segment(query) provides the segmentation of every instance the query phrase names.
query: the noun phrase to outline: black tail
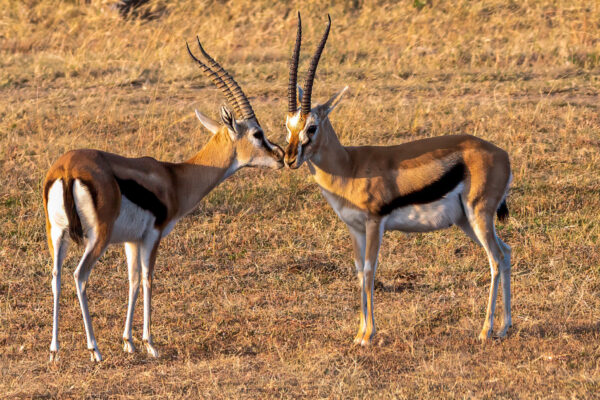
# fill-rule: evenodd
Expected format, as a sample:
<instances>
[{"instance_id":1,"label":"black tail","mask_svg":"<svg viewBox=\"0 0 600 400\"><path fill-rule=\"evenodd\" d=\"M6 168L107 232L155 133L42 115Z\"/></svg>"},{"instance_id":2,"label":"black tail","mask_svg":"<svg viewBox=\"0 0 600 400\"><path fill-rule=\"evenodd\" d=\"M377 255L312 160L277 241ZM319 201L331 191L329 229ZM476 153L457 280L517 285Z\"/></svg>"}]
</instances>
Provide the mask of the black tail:
<instances>
[{"instance_id":1,"label":"black tail","mask_svg":"<svg viewBox=\"0 0 600 400\"><path fill-rule=\"evenodd\" d=\"M509 214L509 210L506 203L506 200L504 199L499 206L497 210L497 216L499 220L500 221L504 221L508 218Z\"/></svg>"},{"instance_id":2,"label":"black tail","mask_svg":"<svg viewBox=\"0 0 600 400\"><path fill-rule=\"evenodd\" d=\"M69 234L72 240L79 244L81 244L83 240L83 232L81 223L76 207L74 200L73 193L73 188L74 180L70 178L66 178L64 183L63 190L63 196L64 206L68 221L69 227Z\"/></svg>"}]
</instances>

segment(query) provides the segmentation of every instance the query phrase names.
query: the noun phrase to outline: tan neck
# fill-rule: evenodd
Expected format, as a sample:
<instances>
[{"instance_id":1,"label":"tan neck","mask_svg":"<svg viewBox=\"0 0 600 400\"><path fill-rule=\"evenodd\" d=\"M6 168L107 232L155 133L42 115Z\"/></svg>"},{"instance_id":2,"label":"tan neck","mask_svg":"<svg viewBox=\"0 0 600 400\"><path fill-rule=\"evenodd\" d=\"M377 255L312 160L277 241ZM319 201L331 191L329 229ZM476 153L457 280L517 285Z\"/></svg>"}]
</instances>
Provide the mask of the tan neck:
<instances>
[{"instance_id":1,"label":"tan neck","mask_svg":"<svg viewBox=\"0 0 600 400\"><path fill-rule=\"evenodd\" d=\"M182 216L192 211L207 193L208 193L226 178L237 170L235 163L235 152L232 142L217 132L209 141L198 153L184 163L176 164L175 169L177 182L176 187L178 203L178 215Z\"/></svg>"},{"instance_id":2,"label":"tan neck","mask_svg":"<svg viewBox=\"0 0 600 400\"><path fill-rule=\"evenodd\" d=\"M345 178L349 178L352 170L352 162L349 154L344 146L340 142L328 118L321 122L319 143L315 153L308 163L310 171L319 186L329 190Z\"/></svg>"}]
</instances>

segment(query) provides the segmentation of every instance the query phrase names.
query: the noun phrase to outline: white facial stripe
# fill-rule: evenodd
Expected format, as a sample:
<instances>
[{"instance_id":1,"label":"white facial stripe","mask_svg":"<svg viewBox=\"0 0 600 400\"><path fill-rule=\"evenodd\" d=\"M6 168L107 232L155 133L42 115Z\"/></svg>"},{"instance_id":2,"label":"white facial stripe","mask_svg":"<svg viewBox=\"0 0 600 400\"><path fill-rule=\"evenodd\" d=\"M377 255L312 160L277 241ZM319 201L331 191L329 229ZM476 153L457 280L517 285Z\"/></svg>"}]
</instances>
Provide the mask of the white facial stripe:
<instances>
[{"instance_id":1,"label":"white facial stripe","mask_svg":"<svg viewBox=\"0 0 600 400\"><path fill-rule=\"evenodd\" d=\"M299 124L301 112L298 112L291 117L288 115L286 118L289 124L293 126L295 126Z\"/></svg>"}]
</instances>

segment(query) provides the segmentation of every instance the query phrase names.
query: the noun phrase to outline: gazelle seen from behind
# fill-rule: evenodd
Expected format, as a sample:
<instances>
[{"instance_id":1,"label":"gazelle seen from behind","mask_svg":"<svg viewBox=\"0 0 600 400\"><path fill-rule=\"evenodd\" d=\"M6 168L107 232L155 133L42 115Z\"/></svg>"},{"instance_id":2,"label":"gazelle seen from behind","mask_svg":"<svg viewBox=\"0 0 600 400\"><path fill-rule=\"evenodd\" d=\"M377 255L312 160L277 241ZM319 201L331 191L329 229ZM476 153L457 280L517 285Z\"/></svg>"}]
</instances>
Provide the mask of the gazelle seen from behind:
<instances>
[{"instance_id":1,"label":"gazelle seen from behind","mask_svg":"<svg viewBox=\"0 0 600 400\"><path fill-rule=\"evenodd\" d=\"M196 207L202 198L221 182L244 166L279 168L283 166L283 150L266 138L247 97L232 77L206 53L198 40L199 47L207 63L197 60L188 47L188 52L214 84L222 90L235 114L223 105L221 109L222 125L196 110L196 114L202 125L212 133L212 137L200 151L186 162L180 163L160 162L150 157L128 158L97 150L84 149L67 152L52 165L45 179L43 195L49 248L53 256L53 274L52 287L54 298L53 327L50 359L57 359L58 350L59 304L61 269L70 239L84 243L85 251L74 273L76 288L82 312L89 350L93 361L101 361L88 309L86 292L87 282L92 268L110 244L124 242L129 274L129 299L123 338L125 351L133 353L132 320L141 277L144 302L143 342L148 352L155 358L158 354L154 347L150 330L151 322L151 299L153 272L159 243L172 229L177 221Z\"/></svg>"},{"instance_id":2,"label":"gazelle seen from behind","mask_svg":"<svg viewBox=\"0 0 600 400\"><path fill-rule=\"evenodd\" d=\"M297 107L296 84L301 35L301 22L299 14L296 42L290 64L288 95L289 105L286 122L288 144L285 153L285 163L290 169L298 168L305 162L329 204L348 227L353 245L355 262L361 293L360 325L354 343L368 345L375 332L373 293L379 248L385 231L425 232L447 228L455 224L486 250L491 270L491 284L485 320L479 339L484 340L491 338L498 287L502 281L504 316L503 324L498 335L503 338L511 325L510 291L511 249L496 234L494 222L495 213L501 220L509 216L505 200L511 179L509 156L505 151L484 140L468 135L434 137L393 146L372 146L346 147L341 145L328 117L332 110L337 106L347 87L333 96L325 103L311 109L311 94L317 66L330 30L331 19L310 64L303 91L299 90L301 106Z\"/></svg>"}]
</instances>

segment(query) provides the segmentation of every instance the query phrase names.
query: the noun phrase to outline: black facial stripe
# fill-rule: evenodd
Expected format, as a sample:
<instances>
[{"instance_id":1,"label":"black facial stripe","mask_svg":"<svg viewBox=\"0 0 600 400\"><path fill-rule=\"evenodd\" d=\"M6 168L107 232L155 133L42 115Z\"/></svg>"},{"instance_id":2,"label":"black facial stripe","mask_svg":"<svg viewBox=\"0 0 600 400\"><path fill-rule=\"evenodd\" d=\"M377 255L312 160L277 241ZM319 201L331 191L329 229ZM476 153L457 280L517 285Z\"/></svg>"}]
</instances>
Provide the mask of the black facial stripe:
<instances>
[{"instance_id":1,"label":"black facial stripe","mask_svg":"<svg viewBox=\"0 0 600 400\"><path fill-rule=\"evenodd\" d=\"M435 181L416 191L397 197L389 203L381 206L378 215L387 215L394 211L395 209L415 204L426 204L440 199L455 188L464 179L465 173L465 165L461 162L456 164Z\"/></svg>"},{"instance_id":2,"label":"black facial stripe","mask_svg":"<svg viewBox=\"0 0 600 400\"><path fill-rule=\"evenodd\" d=\"M134 180L130 179L121 179L115 176L122 195L139 207L152 213L155 217L155 225L161 225L167 219L167 208L165 204L161 202L155 194L138 183Z\"/></svg>"}]
</instances>

